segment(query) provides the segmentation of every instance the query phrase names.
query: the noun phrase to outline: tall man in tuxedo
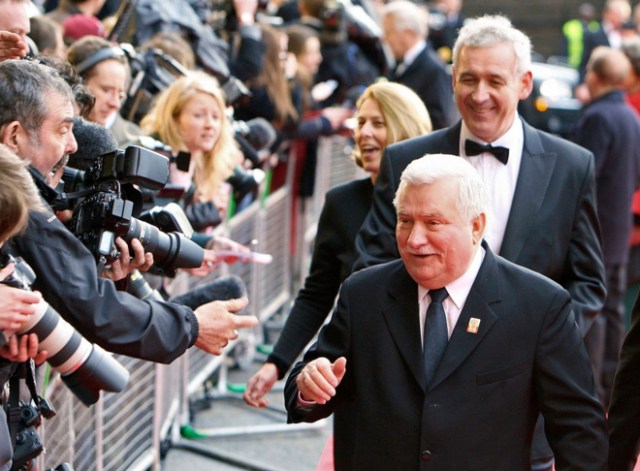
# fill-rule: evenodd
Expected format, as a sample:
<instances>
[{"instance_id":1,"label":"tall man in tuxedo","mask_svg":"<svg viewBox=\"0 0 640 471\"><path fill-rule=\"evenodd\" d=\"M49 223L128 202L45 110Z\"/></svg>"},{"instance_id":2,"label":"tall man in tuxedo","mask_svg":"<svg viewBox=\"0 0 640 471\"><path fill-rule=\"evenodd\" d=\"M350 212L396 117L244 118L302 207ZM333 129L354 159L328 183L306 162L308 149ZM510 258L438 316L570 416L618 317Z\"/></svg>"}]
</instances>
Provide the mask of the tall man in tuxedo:
<instances>
[{"instance_id":1,"label":"tall man in tuxedo","mask_svg":"<svg viewBox=\"0 0 640 471\"><path fill-rule=\"evenodd\" d=\"M382 16L383 20L384 38L393 54L396 61L396 67L388 74L388 79L405 85L415 91L420 97L426 106L431 118L433 129L440 129L453 124L455 111L452 96L451 81L444 64L432 47L426 40L428 33L426 16L426 11L409 0L396 0L385 5Z\"/></svg>"},{"instance_id":2,"label":"tall man in tuxedo","mask_svg":"<svg viewBox=\"0 0 640 471\"><path fill-rule=\"evenodd\" d=\"M359 257L354 269L398 258L394 231L396 217L392 203L402 170L413 160L429 153L443 153L461 156L476 168L492 194L493 219L487 228L485 239L492 251L513 262L549 277L569 291L574 312L584 335L602 306L605 298L604 269L596 209L594 159L590 152L574 144L534 129L517 115L518 101L527 98L532 88L532 74L530 65L531 45L529 38L511 25L508 19L500 16L485 16L467 22L460 32L454 48L453 83L455 100L463 120L452 127L386 147L375 189L372 207L355 242ZM552 456L539 427L532 454L535 469L551 469ZM479 149L479 144L490 144L498 148Z\"/></svg>"},{"instance_id":3,"label":"tall man in tuxedo","mask_svg":"<svg viewBox=\"0 0 640 471\"><path fill-rule=\"evenodd\" d=\"M546 420L549 440L557 456L556 469L605 470L608 445L604 413L593 389L593 379L586 351L572 311L570 295L555 282L493 254L483 239L489 211L489 197L479 174L464 160L448 155L429 155L410 163L403 173L394 202L398 216L396 232L401 259L357 272L344 282L331 322L321 332L317 342L292 372L284 390L290 421L313 421L330 414L340 401L353 401L358 416L352 470L388 469L417 470L530 470L530 447L536 419L541 411Z\"/></svg>"}]
</instances>

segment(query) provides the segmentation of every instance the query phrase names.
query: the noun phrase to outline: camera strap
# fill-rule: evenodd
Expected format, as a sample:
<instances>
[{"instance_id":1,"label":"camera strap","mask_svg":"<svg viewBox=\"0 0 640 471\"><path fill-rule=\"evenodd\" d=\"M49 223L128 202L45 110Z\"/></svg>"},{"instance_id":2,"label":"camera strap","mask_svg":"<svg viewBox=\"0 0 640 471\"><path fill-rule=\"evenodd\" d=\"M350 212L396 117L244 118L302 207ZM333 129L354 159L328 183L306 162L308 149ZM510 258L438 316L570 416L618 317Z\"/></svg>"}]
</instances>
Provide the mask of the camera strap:
<instances>
[{"instance_id":1,"label":"camera strap","mask_svg":"<svg viewBox=\"0 0 640 471\"><path fill-rule=\"evenodd\" d=\"M15 450L16 442L16 432L21 419L20 394L20 380L24 379L33 400L37 408L40 409L40 400L36 390L35 373L35 364L31 358L25 362L19 364L10 379L9 403L6 409L10 432L12 446Z\"/></svg>"}]
</instances>

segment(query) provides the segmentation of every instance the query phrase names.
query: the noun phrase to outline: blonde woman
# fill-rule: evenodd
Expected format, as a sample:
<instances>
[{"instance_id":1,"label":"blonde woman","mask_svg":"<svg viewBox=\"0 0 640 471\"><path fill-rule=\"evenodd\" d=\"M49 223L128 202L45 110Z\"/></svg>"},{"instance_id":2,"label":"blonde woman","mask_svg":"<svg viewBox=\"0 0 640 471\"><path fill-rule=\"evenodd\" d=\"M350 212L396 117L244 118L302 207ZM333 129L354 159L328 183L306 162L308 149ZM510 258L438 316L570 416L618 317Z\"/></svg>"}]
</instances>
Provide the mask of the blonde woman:
<instances>
[{"instance_id":1,"label":"blonde woman","mask_svg":"<svg viewBox=\"0 0 640 471\"><path fill-rule=\"evenodd\" d=\"M196 211L187 212L195 229L200 230L219 223L227 208L229 191L229 185L225 182L232 174L234 169L242 160L242 155L235 142L231 125L225 111L226 104L222 90L216 79L204 72L194 71L177 80L159 95L154 106L141 123L144 132L158 139L176 151L187 151L192 155L189 170L185 172L171 166L170 182L183 186L193 194L191 201L199 204Z\"/></svg>"}]
</instances>

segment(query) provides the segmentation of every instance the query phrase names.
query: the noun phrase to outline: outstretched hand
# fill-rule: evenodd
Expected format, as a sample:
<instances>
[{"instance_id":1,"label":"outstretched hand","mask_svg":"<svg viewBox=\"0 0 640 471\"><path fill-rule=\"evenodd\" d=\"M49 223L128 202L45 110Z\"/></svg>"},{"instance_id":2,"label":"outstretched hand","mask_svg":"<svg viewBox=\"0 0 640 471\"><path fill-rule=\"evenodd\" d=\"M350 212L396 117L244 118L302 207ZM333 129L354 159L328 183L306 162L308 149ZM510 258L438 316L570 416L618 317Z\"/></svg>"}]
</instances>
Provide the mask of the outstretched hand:
<instances>
[{"instance_id":1,"label":"outstretched hand","mask_svg":"<svg viewBox=\"0 0 640 471\"><path fill-rule=\"evenodd\" d=\"M199 326L199 334L195 345L205 351L217 355L221 355L223 349L232 340L237 339L239 335L237 329L254 327L258 325L258 320L255 316L239 315L235 314L242 310L248 303L248 298L240 298L223 301L214 301L198 307L195 311Z\"/></svg>"},{"instance_id":2,"label":"outstretched hand","mask_svg":"<svg viewBox=\"0 0 640 471\"><path fill-rule=\"evenodd\" d=\"M271 391L278 378L278 371L276 366L272 363L267 362L262 366L260 370L253 375L248 382L243 397L246 403L251 406L261 408L265 407L270 403L265 397L267 393Z\"/></svg>"}]
</instances>

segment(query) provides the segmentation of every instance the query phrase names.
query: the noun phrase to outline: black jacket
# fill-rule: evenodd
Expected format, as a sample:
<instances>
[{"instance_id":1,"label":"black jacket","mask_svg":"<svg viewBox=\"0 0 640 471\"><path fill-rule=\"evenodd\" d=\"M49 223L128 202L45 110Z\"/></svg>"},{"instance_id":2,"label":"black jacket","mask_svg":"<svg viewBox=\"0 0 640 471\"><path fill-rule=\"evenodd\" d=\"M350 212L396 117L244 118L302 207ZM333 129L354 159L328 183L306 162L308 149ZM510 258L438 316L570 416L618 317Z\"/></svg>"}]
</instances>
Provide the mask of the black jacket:
<instances>
[{"instance_id":1,"label":"black jacket","mask_svg":"<svg viewBox=\"0 0 640 471\"><path fill-rule=\"evenodd\" d=\"M37 277L32 288L41 292L47 302L88 340L112 352L155 362L170 363L195 343L198 335L198 324L194 312L185 306L157 301L142 301L125 292L117 291L112 281L98 277L95 260L90 251L49 211L32 214L26 231L11 240L11 251L21 257L31 266ZM44 199L50 204L55 193L46 183L38 172L32 168L31 173Z\"/></svg>"}]
</instances>

